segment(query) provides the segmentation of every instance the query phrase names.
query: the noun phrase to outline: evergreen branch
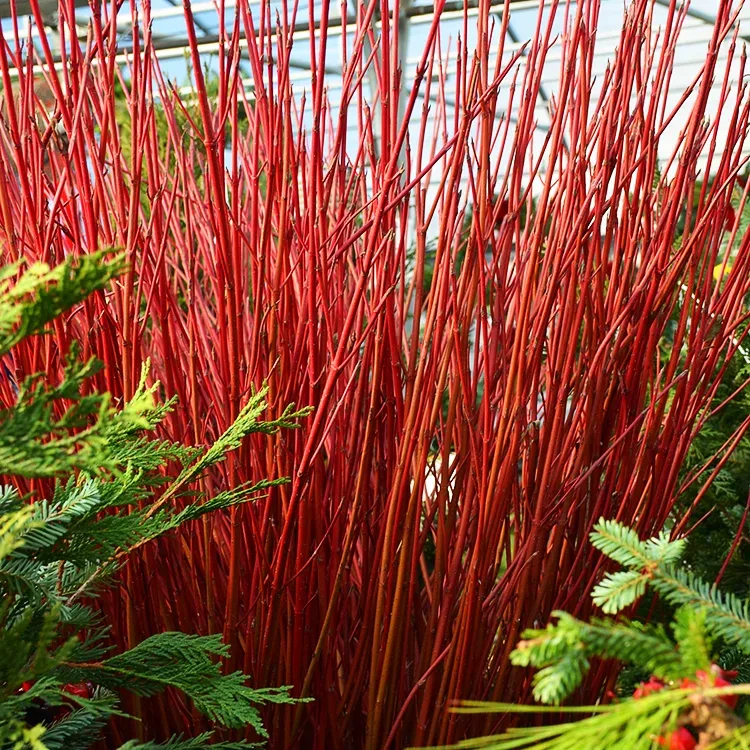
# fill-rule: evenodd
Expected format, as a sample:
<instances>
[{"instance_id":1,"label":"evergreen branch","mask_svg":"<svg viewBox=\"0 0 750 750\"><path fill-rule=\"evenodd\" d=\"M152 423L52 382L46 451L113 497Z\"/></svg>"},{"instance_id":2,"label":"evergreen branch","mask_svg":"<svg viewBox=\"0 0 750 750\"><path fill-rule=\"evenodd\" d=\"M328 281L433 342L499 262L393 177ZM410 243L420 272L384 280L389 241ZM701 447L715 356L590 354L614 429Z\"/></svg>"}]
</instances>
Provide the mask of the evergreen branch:
<instances>
[{"instance_id":1,"label":"evergreen branch","mask_svg":"<svg viewBox=\"0 0 750 750\"><path fill-rule=\"evenodd\" d=\"M678 716L695 702L696 696L709 700L731 695L750 695L750 684L700 690L676 689L667 690L638 699L629 699L604 706L565 707L565 712L579 712L593 714L581 720L544 726L515 728L504 734L463 741L442 750L505 750L527 748L539 750L652 750L656 737L666 735L676 727ZM451 710L457 713L530 713L545 712L545 707L473 702L460 705ZM747 731L743 729L742 736L747 737ZM721 746L727 748L736 746L728 744ZM548 707L546 711L560 711Z\"/></svg>"},{"instance_id":2,"label":"evergreen branch","mask_svg":"<svg viewBox=\"0 0 750 750\"><path fill-rule=\"evenodd\" d=\"M153 515L150 508L140 516L142 523L138 532L139 539L126 548L121 549L114 554L114 559L119 559L128 555L141 546L189 521L195 520L208 513L227 508L247 502L256 500L264 496L257 494L262 490L288 483L288 478L284 477L273 480L265 480L255 483L247 483L232 490L223 492L204 502L186 506L183 510L176 513L163 510Z\"/></svg>"},{"instance_id":3,"label":"evergreen branch","mask_svg":"<svg viewBox=\"0 0 750 750\"><path fill-rule=\"evenodd\" d=\"M514 665L541 668L534 678L534 698L543 703L558 703L573 692L581 682L589 666L589 659L596 656L616 659L624 663L635 663L657 676L670 679L681 674L681 658L662 628L624 621L595 620L589 623L580 621L566 613L557 611L552 614L558 620L543 630L528 630L523 633L523 639L511 654L511 661Z\"/></svg>"},{"instance_id":4,"label":"evergreen branch","mask_svg":"<svg viewBox=\"0 0 750 750\"><path fill-rule=\"evenodd\" d=\"M635 532L615 522L600 521L591 537L593 544L607 555L631 569L607 575L593 591L594 601L609 613L618 612L634 602L645 590L647 582L670 603L681 607L687 606L705 612L705 626L714 636L735 645L750 654L750 609L749 604L730 593L723 593L691 572L675 569L673 564L683 547L677 542L668 542L665 535L645 543L634 540Z\"/></svg>"},{"instance_id":5,"label":"evergreen branch","mask_svg":"<svg viewBox=\"0 0 750 750\"><path fill-rule=\"evenodd\" d=\"M250 725L263 737L267 736L256 705L268 703L292 703L286 687L256 690L246 686L247 676L239 672L223 675L216 657L228 656L228 648L218 635L206 636L190 635L178 632L167 632L150 637L128 651L114 656L97 664L66 664L69 679L88 680L112 689L124 686L137 695L150 696L162 691L167 687L177 688L190 697L198 711L227 727L239 728Z\"/></svg>"},{"instance_id":6,"label":"evergreen branch","mask_svg":"<svg viewBox=\"0 0 750 750\"><path fill-rule=\"evenodd\" d=\"M686 570L658 570L651 583L654 589L669 602L675 605L700 609L705 612L706 625L716 638L720 638L742 649L746 654L750 654L750 611L747 601L743 601L732 594L721 591Z\"/></svg>"},{"instance_id":7,"label":"evergreen branch","mask_svg":"<svg viewBox=\"0 0 750 750\"><path fill-rule=\"evenodd\" d=\"M37 526L33 520L34 510L33 506L26 506L10 512L4 513L0 519L0 564L16 550L23 545L25 535Z\"/></svg>"},{"instance_id":8,"label":"evergreen branch","mask_svg":"<svg viewBox=\"0 0 750 750\"><path fill-rule=\"evenodd\" d=\"M586 624L561 611L553 613L558 621L542 630L527 630L511 655L512 664L538 668L534 678L534 697L543 703L560 704L583 680L592 657L613 658L632 665L652 676L633 691L633 697L601 707L565 707L565 712L589 712L594 714L576 722L511 729L505 734L464 741L452 748L490 748L497 750L532 747L542 750L650 750L654 743L671 747L707 747L709 741L722 740L710 747L733 748L750 744L750 731L735 710L738 695L750 695L750 683L732 684L727 680L736 676L713 663L712 648L718 640L733 647L720 661L740 662L750 655L750 605L731 594L724 594L691 573L674 568L684 546L681 540L671 541L666 533L644 542L631 530L618 523L600 521L591 537L597 548L626 568L607 575L593 593L594 601L613 614L633 603L649 584L669 603L680 606L673 621L674 644L662 628L627 621L593 620ZM549 707L470 703L456 710L463 713L497 711L519 713L560 710Z\"/></svg>"},{"instance_id":9,"label":"evergreen branch","mask_svg":"<svg viewBox=\"0 0 750 750\"><path fill-rule=\"evenodd\" d=\"M90 745L90 737L99 735L104 728L110 716L114 713L118 698L113 694L100 694L95 701L85 701L86 707L74 710L48 727L44 737L44 743L48 750L87 750Z\"/></svg>"},{"instance_id":10,"label":"evergreen branch","mask_svg":"<svg viewBox=\"0 0 750 750\"><path fill-rule=\"evenodd\" d=\"M695 610L688 607L682 607L676 613L673 628L681 663L681 673L686 674L694 674L700 670L708 672L712 664L711 651L713 639L709 631L705 609Z\"/></svg>"},{"instance_id":11,"label":"evergreen branch","mask_svg":"<svg viewBox=\"0 0 750 750\"><path fill-rule=\"evenodd\" d=\"M81 364L72 348L64 367L61 383L48 385L42 373L27 377L17 389L16 403L0 412L0 473L33 477L69 477L57 483L51 498L30 502L10 487L0 487L0 740L0 746L49 750L85 750L92 746L108 718L117 714L115 687L148 697L169 687L181 690L212 722L237 729L250 727L265 738L258 706L268 703L294 703L286 687L251 689L244 673L221 674L220 659L229 653L220 636L201 637L169 632L148 638L130 651L107 657L106 632L94 611L74 601L81 595L96 596L94 588L136 548L203 515L258 498L263 490L282 484L286 478L251 483L205 498L191 489L191 483L235 449L252 431L268 434L297 425L296 420L310 411L287 408L278 420L262 421L265 390L253 395L235 423L209 447L186 447L148 436L171 410L175 401L157 402L158 383L148 385L149 362L144 363L134 396L118 410L107 394L85 394L88 379L102 367L94 359ZM39 333L61 311L79 302L124 266L118 261L106 266L98 254L51 270L37 265L12 285L20 266L0 270L0 352L30 333ZM125 748L166 748L196 750L213 741L210 733L191 739L175 737L165 743L126 743ZM162 471L169 461L182 466L176 481L168 479ZM220 742L211 746L227 750L256 746L246 742ZM167 485L158 502L148 505L155 487ZM69 637L83 628L86 637Z\"/></svg>"},{"instance_id":12,"label":"evergreen branch","mask_svg":"<svg viewBox=\"0 0 750 750\"><path fill-rule=\"evenodd\" d=\"M617 522L601 518L590 536L590 540L593 546L604 554L627 568L643 568L648 566L652 561L648 550L635 531Z\"/></svg>"},{"instance_id":13,"label":"evergreen branch","mask_svg":"<svg viewBox=\"0 0 750 750\"><path fill-rule=\"evenodd\" d=\"M153 506L127 514L119 514L106 516L86 525L80 533L75 527L70 536L68 550L57 554L64 559L85 559L95 553L104 559L99 565L94 567L65 600L66 606L70 606L87 593L98 578L109 572L135 550L190 521L195 520L208 513L259 499L261 490L287 483L286 477L273 480L265 480L255 483L248 483L233 490L223 492L202 503L191 504L176 513L173 509L162 509L155 513Z\"/></svg>"},{"instance_id":14,"label":"evergreen branch","mask_svg":"<svg viewBox=\"0 0 750 750\"><path fill-rule=\"evenodd\" d=\"M249 743L244 741L234 742L211 742L213 732L205 732L194 738L183 739L181 735L176 736L163 743L155 743L151 742L141 743L134 740L120 746L119 750L204 750L209 747L213 750L244 750L261 747L261 743Z\"/></svg>"},{"instance_id":15,"label":"evergreen branch","mask_svg":"<svg viewBox=\"0 0 750 750\"><path fill-rule=\"evenodd\" d=\"M259 417L267 407L265 399L269 387L265 385L258 391L253 393L233 424L211 445L207 451L189 466L184 469L158 501L151 506L149 513L154 514L185 487L197 479L210 467L224 460L229 452L239 447L243 439L251 433L275 434L280 428L295 429L300 428L297 420L312 413L312 406L296 410L294 404L289 405L278 419L270 421L260 421Z\"/></svg>"},{"instance_id":16,"label":"evergreen branch","mask_svg":"<svg viewBox=\"0 0 750 750\"><path fill-rule=\"evenodd\" d=\"M647 584L651 577L650 573L643 573L633 570L626 570L607 575L593 590L592 597L595 604L601 607L606 614L615 614L633 603L641 597L646 590Z\"/></svg>"},{"instance_id":17,"label":"evergreen branch","mask_svg":"<svg viewBox=\"0 0 750 750\"><path fill-rule=\"evenodd\" d=\"M80 303L94 291L102 289L126 268L124 255L118 255L105 262L106 255L111 255L111 251L101 251L75 258L70 256L62 263L51 269L46 264L37 263L27 268L24 274L12 285L11 280L20 271L20 263L5 267L0 274L0 357L19 342L30 335L42 333L47 325L62 313Z\"/></svg>"},{"instance_id":18,"label":"evergreen branch","mask_svg":"<svg viewBox=\"0 0 750 750\"><path fill-rule=\"evenodd\" d=\"M647 555L649 559L662 565L670 565L679 561L683 554L686 543L686 538L681 538L674 540L670 540L670 535L666 532L661 532L658 536L646 540L645 545Z\"/></svg>"}]
</instances>

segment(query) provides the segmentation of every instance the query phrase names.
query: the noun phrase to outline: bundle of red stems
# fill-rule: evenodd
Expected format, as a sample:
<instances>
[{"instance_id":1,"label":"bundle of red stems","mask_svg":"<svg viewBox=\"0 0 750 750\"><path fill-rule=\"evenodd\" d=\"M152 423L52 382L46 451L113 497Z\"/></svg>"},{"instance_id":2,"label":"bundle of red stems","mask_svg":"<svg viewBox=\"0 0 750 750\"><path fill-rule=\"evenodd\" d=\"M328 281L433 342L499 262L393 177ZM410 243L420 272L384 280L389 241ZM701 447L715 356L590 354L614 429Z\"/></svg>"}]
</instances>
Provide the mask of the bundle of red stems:
<instances>
[{"instance_id":1,"label":"bundle of red stems","mask_svg":"<svg viewBox=\"0 0 750 750\"><path fill-rule=\"evenodd\" d=\"M94 3L88 31L76 26L73 0L60 0L58 61L47 31L25 36L18 18L4 27L0 58L3 89L0 159L0 237L3 263L20 258L51 263L102 247L125 249L129 273L62 320L49 335L21 346L7 364L17 379L42 370L54 378L73 339L106 364L95 386L127 399L148 356L165 395L180 399L161 432L172 440L201 445L223 432L254 387L268 381L270 417L292 402L316 407L299 431L253 438L201 484L207 492L266 477L292 478L255 504L234 509L143 550L126 565L122 590L102 602L116 645L125 648L162 629L223 634L233 652L226 669L244 668L258 686L287 684L315 702L265 710L273 748L382 749L451 741L493 726L446 710L455 699L526 700L530 675L509 666L508 655L523 628L545 622L555 608L586 617L600 562L586 538L599 517L620 519L647 537L662 528L687 480L679 473L692 439L710 416L714 395L728 361L742 347L750 272L750 237L741 221L750 103L744 83L746 57L736 48L738 4L721 0L695 80L678 88L673 65L687 6L639 0L629 2L615 52L603 71L594 52L602 0L541 1L530 41L511 42L513 15L531 4L436 1L415 66L403 58L404 21L416 6L373 0L334 14L328 2L298 13L297 4L218 0L219 33L209 79L189 0L184 0L192 88L179 91L162 71L148 3L132 3L132 50L118 50L117 4ZM198 730L192 710L172 694L131 704L147 737ZM600 668L586 685L582 700L594 700L606 686L607 672ZM747 424L707 464L719 471ZM449 42L440 23L458 15L460 34ZM309 78L300 84L298 50L309 55ZM341 88L332 102L330 69L338 64ZM31 0L34 25L44 27L38 0ZM41 88L55 95L51 111Z\"/></svg>"}]
</instances>

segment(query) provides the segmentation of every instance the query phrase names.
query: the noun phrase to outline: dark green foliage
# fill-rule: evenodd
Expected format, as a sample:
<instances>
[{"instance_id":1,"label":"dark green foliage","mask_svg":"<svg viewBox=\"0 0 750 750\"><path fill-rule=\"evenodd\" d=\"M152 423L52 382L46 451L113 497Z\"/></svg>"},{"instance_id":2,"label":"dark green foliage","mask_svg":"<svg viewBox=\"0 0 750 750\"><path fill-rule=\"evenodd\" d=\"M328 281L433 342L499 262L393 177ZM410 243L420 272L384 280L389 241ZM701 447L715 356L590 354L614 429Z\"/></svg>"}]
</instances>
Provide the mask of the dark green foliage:
<instances>
[{"instance_id":1,"label":"dark green foliage","mask_svg":"<svg viewBox=\"0 0 750 750\"><path fill-rule=\"evenodd\" d=\"M731 345L732 354L711 405L712 414L691 441L681 475L683 481L689 478L695 479L681 495L675 509L675 517L680 520L689 510L693 519L702 519L688 537L683 557L686 566L708 581L716 580L737 533L747 504L750 487L750 436L745 433L700 500L697 494L717 466L717 462L726 453L726 445L750 414L750 392L743 387L750 377L750 342L742 338L748 326L744 325L739 328ZM723 587L741 597L750 597L750 552L747 544L739 544L722 578ZM735 185L731 203L737 217L738 227L734 245L729 247L730 232L726 233L718 265L713 269L714 277L719 280L724 260L731 267L739 247L739 240L750 227L750 203L743 203L741 187ZM682 305L679 299L666 329L662 347L665 359L672 355L673 337ZM694 204L699 200L703 185L699 182L695 185Z\"/></svg>"},{"instance_id":2,"label":"dark green foliage","mask_svg":"<svg viewBox=\"0 0 750 750\"><path fill-rule=\"evenodd\" d=\"M106 646L106 629L87 603L104 586L132 550L204 514L256 499L261 491L283 480L246 485L206 498L195 494L191 483L238 446L249 432L272 434L281 428L293 428L307 411L288 408L279 420L263 422L265 389L253 394L235 422L214 444L203 448L188 448L151 438L150 434L173 405L155 403L158 384L147 386L147 364L133 399L117 410L106 394L83 395L87 379L100 367L97 362L79 363L72 352L62 382L49 385L41 374L28 378L19 388L16 403L0 413L0 475L58 478L51 498L22 498L11 484L0 489L0 747L81 750L92 746L109 717L118 712L118 691L124 689L141 696L152 696L170 687L183 691L198 710L220 726L236 728L253 727L260 737L267 736L257 707L270 702L293 702L286 687L259 689L249 687L247 674L221 674L220 661L229 651L219 637L166 633L151 636L126 653L110 654ZM40 334L54 317L102 287L123 268L119 258L107 264L99 254L52 269L37 265L11 284L18 267L0 272L0 354L27 335ZM127 743L126 748L166 747L183 750L207 746L209 735L191 739L176 738L163 745ZM169 461L182 467L177 476L167 481L160 471ZM245 742L215 744L220 748L248 747ZM69 685L86 685L73 695Z\"/></svg>"},{"instance_id":3,"label":"dark green foliage","mask_svg":"<svg viewBox=\"0 0 750 750\"><path fill-rule=\"evenodd\" d=\"M740 441L693 512L692 518L702 519L688 537L684 557L686 564L705 580L715 580L739 528L748 499L750 487L750 435L746 434ZM680 498L677 512L681 517L696 500L698 490L716 467L716 460L707 463L722 447L750 414L750 393L744 388L707 422L691 443L683 470L683 477L687 478L698 472L698 478ZM746 543L737 546L722 579L722 587L742 597L750 597L750 550ZM714 399L713 408L717 407L739 389L750 376L750 363L746 361L747 346L743 346L743 351L734 355Z\"/></svg>"}]
</instances>

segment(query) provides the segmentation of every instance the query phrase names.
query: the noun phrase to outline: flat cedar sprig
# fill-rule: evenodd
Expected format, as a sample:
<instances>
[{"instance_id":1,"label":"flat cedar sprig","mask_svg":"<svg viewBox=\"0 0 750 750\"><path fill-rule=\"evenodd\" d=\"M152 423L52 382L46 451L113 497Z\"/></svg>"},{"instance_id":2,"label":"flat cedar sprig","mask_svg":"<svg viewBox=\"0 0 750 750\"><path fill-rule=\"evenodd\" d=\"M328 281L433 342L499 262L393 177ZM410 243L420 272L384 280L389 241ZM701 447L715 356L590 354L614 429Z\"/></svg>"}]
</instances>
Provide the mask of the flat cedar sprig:
<instances>
[{"instance_id":1,"label":"flat cedar sprig","mask_svg":"<svg viewBox=\"0 0 750 750\"><path fill-rule=\"evenodd\" d=\"M597 517L620 518L646 539L666 525L685 482L695 494L724 477L714 472L750 427L744 416L698 460L690 451L746 338L750 268L746 168L750 111L737 2L715 0L713 25L696 41L686 3L630 0L621 27L601 32L615 5L598 0L539 3L537 19L527 2L434 3L364 0L336 14L337 5L236 1L215 17L217 47L192 28L199 7L187 0L185 17L190 69L170 81L156 34L161 12L137 2L139 32L126 40L137 48L117 57L126 4L91 3L90 34L81 36L68 2L60 3L58 34L65 42L65 63L57 64L38 0L30 0L36 45L7 30L24 25L15 2L0 44L3 118L0 124L0 246L3 262L48 262L100 247L122 247L128 268L108 293L92 295L59 321L44 342L20 341L7 365L15 382L40 371L61 382L70 341L105 363L90 383L123 405L136 393L144 361L175 405L155 429L162 444L209 445L226 433L251 395L267 384L267 420L280 419L289 403L316 407L304 431L252 434L225 460L206 468L191 487L210 497L271 478L290 477L257 503L241 503L139 549L127 562L126 593L112 591L99 600L120 651L156 632L223 633L231 649L226 668L248 672L261 685L294 685L314 703L262 708L273 746L378 750L452 742L490 730L485 717L451 714L446 708L460 698L522 703L533 688L508 658L524 630L562 610L584 621L595 607L588 595L600 576L601 555L587 541ZM169 694L128 706L147 735L195 731L178 697ZM584 687L583 702L597 701L609 680L608 666L596 663ZM63 154L49 124L41 88L50 90L69 145ZM688 35L697 60L682 91L680 42ZM14 390L0 377L0 399L11 403ZM31 479L17 484L22 494L45 483ZM172 495L161 510L190 500ZM54 405L57 420L70 403Z\"/></svg>"},{"instance_id":2,"label":"flat cedar sprig","mask_svg":"<svg viewBox=\"0 0 750 750\"><path fill-rule=\"evenodd\" d=\"M174 406L154 401L159 385L147 386L147 361L132 398L116 410L107 394L82 395L97 367L75 361L75 348L67 359L60 383L50 385L41 374L19 387L14 402L0 412L0 473L6 482L0 493L0 745L30 750L88 750L99 742L105 726L114 716L127 717L119 708L119 691L152 699L169 687L182 693L213 727L229 727L262 739L268 736L259 709L263 704L293 702L288 687L251 688L248 675L239 670L223 674L221 662L230 652L220 635L190 635L179 632L161 632L144 639L131 649L113 653L104 621L91 605L133 551L201 517L256 499L260 491L279 485L282 480L268 480L213 493L207 498L190 486L206 468L226 458L255 429L269 436L282 427L294 427L301 413L288 408L279 421L262 421L265 393L256 394L221 441L200 450L148 437ZM62 269L21 275L14 286L0 286L0 310L13 310L7 320L23 321L23 337L45 335L47 324L70 309L122 269L118 261L107 266L103 254L82 261L68 260ZM49 497L37 492L23 498L14 484L18 477L57 478ZM195 731L197 739L174 736L163 747L186 750L211 742L212 733ZM184 469L173 483L163 474L168 462L178 462ZM223 744L235 748L255 746L244 740ZM154 513L153 495L158 489L163 500ZM124 743L129 749L142 746L136 741ZM183 502L178 509L172 501L177 494Z\"/></svg>"},{"instance_id":3,"label":"flat cedar sprig","mask_svg":"<svg viewBox=\"0 0 750 750\"><path fill-rule=\"evenodd\" d=\"M247 675L240 672L222 675L221 662L215 657L226 657L230 652L219 636L200 636L174 632L168 632L151 636L129 651L114 655L99 662L72 663L65 661L60 663L59 676L67 682L80 682L91 681L102 687L114 689L126 685L129 691L145 697L155 696L167 687L176 688L189 697L198 710L218 725L238 729L253 728L263 739L269 736L263 725L257 707L267 702L286 703L290 700L288 687L258 689L247 686Z\"/></svg>"},{"instance_id":4,"label":"flat cedar sprig","mask_svg":"<svg viewBox=\"0 0 750 750\"><path fill-rule=\"evenodd\" d=\"M20 261L4 266L0 274L0 356L4 355L14 346L24 339L43 330L64 312L81 303L94 292L102 289L125 269L125 258L123 254L116 255L105 250L76 257L71 256L52 268L46 263L34 262L20 274L24 263Z\"/></svg>"}]
</instances>

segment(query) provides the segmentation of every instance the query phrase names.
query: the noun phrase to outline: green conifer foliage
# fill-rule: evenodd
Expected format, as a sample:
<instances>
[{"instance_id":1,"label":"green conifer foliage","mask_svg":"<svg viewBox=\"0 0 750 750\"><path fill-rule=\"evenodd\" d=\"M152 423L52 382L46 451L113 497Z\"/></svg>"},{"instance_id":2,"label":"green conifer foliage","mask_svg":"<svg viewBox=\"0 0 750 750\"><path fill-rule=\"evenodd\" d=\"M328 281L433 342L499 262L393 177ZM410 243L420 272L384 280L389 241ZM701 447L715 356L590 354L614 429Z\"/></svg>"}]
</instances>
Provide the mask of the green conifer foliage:
<instances>
[{"instance_id":1,"label":"green conifer foliage","mask_svg":"<svg viewBox=\"0 0 750 750\"><path fill-rule=\"evenodd\" d=\"M682 750L750 748L750 725L745 702L738 697L750 695L747 666L750 660L750 602L710 585L680 564L687 540L673 539L665 532L644 542L633 530L617 522L601 519L590 536L594 546L622 568L606 574L592 592L593 601L607 614L619 616L583 622L564 612L554 612L555 622L542 629L527 630L510 657L515 666L534 667L533 693L536 700L549 706L522 706L476 702L464 704L455 710L464 713L513 713L546 712L560 715L560 704L580 686L595 658L603 658L634 666L652 676L630 696L597 706L564 706L564 713L585 715L583 719L510 730L504 734L464 741L455 748L580 750L650 750L659 746ZM664 626L631 621L621 614L650 589L676 609L669 631Z\"/></svg>"},{"instance_id":2,"label":"green conifer foliage","mask_svg":"<svg viewBox=\"0 0 750 750\"><path fill-rule=\"evenodd\" d=\"M62 383L47 383L44 374L32 374L18 385L16 403L0 411L0 474L10 479L0 493L0 748L44 750L83 750L94 745L109 717L118 711L120 689L148 698L170 687L183 691L197 709L219 727L253 728L260 737L267 736L258 710L264 703L293 703L287 687L255 689L243 673L222 674L220 660L229 651L219 636L156 633L125 653L111 653L106 646L106 629L89 603L136 548L204 514L259 498L264 490L284 479L245 485L206 498L195 493L192 483L253 432L274 433L281 428L294 428L307 411L288 408L279 420L263 421L265 390L253 393L234 424L212 446L190 448L155 439L150 433L174 405L155 401L158 384L147 385L148 364L131 401L116 409L107 394L83 394L85 381L101 366L95 361L81 362L72 350ZM52 269L40 263L22 271L19 265L0 270L0 358L26 336L43 334L48 324L123 271L122 257L109 260L101 253L68 261ZM21 497L12 485L12 476L56 478L52 497ZM165 744L126 742L126 749L167 747L176 750L197 750L214 741L205 733L195 738L173 738ZM182 467L177 476L165 483L163 474L155 472L169 462ZM217 748L249 747L242 741L211 744Z\"/></svg>"}]
</instances>

